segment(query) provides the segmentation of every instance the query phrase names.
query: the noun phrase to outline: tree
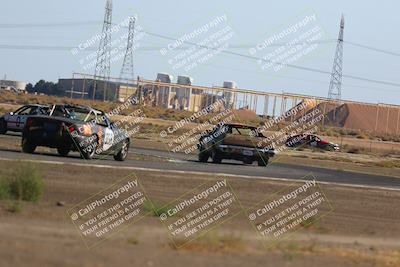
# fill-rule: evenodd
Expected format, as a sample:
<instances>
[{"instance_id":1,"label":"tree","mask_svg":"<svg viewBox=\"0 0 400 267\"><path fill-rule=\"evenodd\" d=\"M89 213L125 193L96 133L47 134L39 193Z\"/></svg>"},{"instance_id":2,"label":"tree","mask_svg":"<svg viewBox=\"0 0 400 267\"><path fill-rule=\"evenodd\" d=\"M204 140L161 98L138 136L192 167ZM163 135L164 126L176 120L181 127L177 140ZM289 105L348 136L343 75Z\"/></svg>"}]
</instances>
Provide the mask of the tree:
<instances>
[{"instance_id":1,"label":"tree","mask_svg":"<svg viewBox=\"0 0 400 267\"><path fill-rule=\"evenodd\" d=\"M38 81L33 88L30 87L28 92L34 92L50 95L64 96L64 91L58 83L48 82L42 79Z\"/></svg>"},{"instance_id":2,"label":"tree","mask_svg":"<svg viewBox=\"0 0 400 267\"><path fill-rule=\"evenodd\" d=\"M25 90L29 93L33 93L34 92L34 88L32 84L30 83L29 82L26 86Z\"/></svg>"}]
</instances>

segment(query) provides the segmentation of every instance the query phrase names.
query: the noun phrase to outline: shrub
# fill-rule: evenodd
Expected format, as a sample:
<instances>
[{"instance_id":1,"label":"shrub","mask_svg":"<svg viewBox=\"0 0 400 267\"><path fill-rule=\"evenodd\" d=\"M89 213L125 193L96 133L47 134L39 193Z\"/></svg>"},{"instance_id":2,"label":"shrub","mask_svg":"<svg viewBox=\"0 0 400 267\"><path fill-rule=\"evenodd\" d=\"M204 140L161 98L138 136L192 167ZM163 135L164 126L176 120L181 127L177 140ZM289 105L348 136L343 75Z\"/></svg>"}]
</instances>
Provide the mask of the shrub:
<instances>
[{"instance_id":1,"label":"shrub","mask_svg":"<svg viewBox=\"0 0 400 267\"><path fill-rule=\"evenodd\" d=\"M357 135L356 138L359 139L366 139L369 137L365 134L361 133Z\"/></svg>"},{"instance_id":2,"label":"shrub","mask_svg":"<svg viewBox=\"0 0 400 267\"><path fill-rule=\"evenodd\" d=\"M349 153L356 154L360 154L361 152L359 148L348 148L350 149L346 152Z\"/></svg>"},{"instance_id":3,"label":"shrub","mask_svg":"<svg viewBox=\"0 0 400 267\"><path fill-rule=\"evenodd\" d=\"M158 216L160 215L164 213L164 214L168 214L167 211L173 207L171 206L163 206L157 203L149 201L146 201L143 206L145 211L152 212L153 216L159 217Z\"/></svg>"},{"instance_id":4,"label":"shrub","mask_svg":"<svg viewBox=\"0 0 400 267\"><path fill-rule=\"evenodd\" d=\"M9 199L10 197L10 187L8 182L6 178L2 177L0 177L0 200L3 199Z\"/></svg>"},{"instance_id":5,"label":"shrub","mask_svg":"<svg viewBox=\"0 0 400 267\"><path fill-rule=\"evenodd\" d=\"M12 213L20 213L22 210L22 206L20 202L21 201L14 201L12 202L11 202L7 208L7 212L8 211Z\"/></svg>"},{"instance_id":6,"label":"shrub","mask_svg":"<svg viewBox=\"0 0 400 267\"><path fill-rule=\"evenodd\" d=\"M29 163L20 163L15 170L8 174L6 178L1 178L0 189L0 198L5 199L9 199L29 201L35 202L39 200L43 193L44 189L44 184L43 179L40 173L35 166Z\"/></svg>"}]
</instances>

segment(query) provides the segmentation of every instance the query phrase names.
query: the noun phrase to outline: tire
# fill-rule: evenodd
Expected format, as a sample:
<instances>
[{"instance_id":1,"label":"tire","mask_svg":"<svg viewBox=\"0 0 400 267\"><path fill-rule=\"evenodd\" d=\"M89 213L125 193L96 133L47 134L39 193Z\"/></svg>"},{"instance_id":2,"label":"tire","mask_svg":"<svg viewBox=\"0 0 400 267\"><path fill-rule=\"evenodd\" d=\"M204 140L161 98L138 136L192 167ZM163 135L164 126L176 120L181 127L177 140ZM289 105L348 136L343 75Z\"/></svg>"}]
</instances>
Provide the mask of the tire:
<instances>
[{"instance_id":1,"label":"tire","mask_svg":"<svg viewBox=\"0 0 400 267\"><path fill-rule=\"evenodd\" d=\"M58 154L64 157L65 157L69 154L70 150L70 148L68 147L61 147L57 148L57 150Z\"/></svg>"},{"instance_id":2,"label":"tire","mask_svg":"<svg viewBox=\"0 0 400 267\"><path fill-rule=\"evenodd\" d=\"M248 164L249 165L253 164L253 160L249 158L244 158L243 161L244 164Z\"/></svg>"},{"instance_id":3,"label":"tire","mask_svg":"<svg viewBox=\"0 0 400 267\"><path fill-rule=\"evenodd\" d=\"M269 158L262 158L264 159L259 159L258 162L258 166L264 166L264 167L268 165Z\"/></svg>"},{"instance_id":4,"label":"tire","mask_svg":"<svg viewBox=\"0 0 400 267\"><path fill-rule=\"evenodd\" d=\"M21 147L22 145L22 150L25 154L26 153L32 154L35 150L37 146L37 145L30 141L28 140L30 139L24 138L22 140Z\"/></svg>"},{"instance_id":5,"label":"tire","mask_svg":"<svg viewBox=\"0 0 400 267\"><path fill-rule=\"evenodd\" d=\"M198 157L199 162L205 163L209 161L208 160L210 156L208 153L203 152L199 152Z\"/></svg>"},{"instance_id":6,"label":"tire","mask_svg":"<svg viewBox=\"0 0 400 267\"><path fill-rule=\"evenodd\" d=\"M97 146L98 145L97 140L97 136L94 141L93 141L91 145L90 145L86 148L82 148L80 149L81 153L81 157L88 160L92 159L96 152Z\"/></svg>"},{"instance_id":7,"label":"tire","mask_svg":"<svg viewBox=\"0 0 400 267\"><path fill-rule=\"evenodd\" d=\"M122 147L116 155L114 155L114 160L119 161L124 161L127 157L129 149L129 141L127 140L126 139L123 143Z\"/></svg>"},{"instance_id":8,"label":"tire","mask_svg":"<svg viewBox=\"0 0 400 267\"><path fill-rule=\"evenodd\" d=\"M214 150L212 152L211 159L212 157L212 162L218 164L220 164L222 161L222 159L218 153Z\"/></svg>"},{"instance_id":9,"label":"tire","mask_svg":"<svg viewBox=\"0 0 400 267\"><path fill-rule=\"evenodd\" d=\"M4 119L0 119L0 134L6 134L7 130L7 125Z\"/></svg>"}]
</instances>

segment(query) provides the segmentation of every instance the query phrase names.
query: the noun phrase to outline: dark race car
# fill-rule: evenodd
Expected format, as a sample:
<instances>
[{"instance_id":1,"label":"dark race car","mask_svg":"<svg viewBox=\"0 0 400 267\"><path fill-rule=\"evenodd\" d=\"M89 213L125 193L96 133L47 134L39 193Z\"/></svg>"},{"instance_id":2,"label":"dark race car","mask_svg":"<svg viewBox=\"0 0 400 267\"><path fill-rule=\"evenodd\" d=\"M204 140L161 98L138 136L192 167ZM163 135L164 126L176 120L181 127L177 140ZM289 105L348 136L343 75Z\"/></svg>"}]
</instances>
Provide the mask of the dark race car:
<instances>
[{"instance_id":1,"label":"dark race car","mask_svg":"<svg viewBox=\"0 0 400 267\"><path fill-rule=\"evenodd\" d=\"M47 114L49 110L49 106L36 104L29 105L25 105L13 112L8 113L1 117L0 118L0 134L4 134L9 131L21 132L25 125L27 118L34 115L43 115Z\"/></svg>"},{"instance_id":2,"label":"dark race car","mask_svg":"<svg viewBox=\"0 0 400 267\"><path fill-rule=\"evenodd\" d=\"M330 151L335 151L339 150L339 145L336 144L328 141L323 140L319 137L315 135L309 134L299 134L301 135L297 135L289 137L286 142L286 146L293 148L296 148L301 146L305 146L317 148Z\"/></svg>"},{"instance_id":3,"label":"dark race car","mask_svg":"<svg viewBox=\"0 0 400 267\"><path fill-rule=\"evenodd\" d=\"M252 164L255 160L259 166L265 166L268 164L269 158L275 155L274 149L269 149L257 144L264 143L266 137L261 134L254 136L252 134L256 129L256 127L242 124L231 123L217 126L212 130L200 137L198 146L199 152L199 162L207 162L210 157L214 163L220 163L224 159L230 159L242 161L245 164Z\"/></svg>"},{"instance_id":4,"label":"dark race car","mask_svg":"<svg viewBox=\"0 0 400 267\"><path fill-rule=\"evenodd\" d=\"M111 122L104 112L87 107L67 105L54 105L50 110L48 115L29 117L23 130L22 141L22 151L28 153L33 153L38 145L57 149L58 153L63 156L67 156L70 151L79 151L82 157L86 159L90 159L96 154L113 154L115 160L122 161L127 157L130 141L128 134L125 130L119 128Z\"/></svg>"}]
</instances>

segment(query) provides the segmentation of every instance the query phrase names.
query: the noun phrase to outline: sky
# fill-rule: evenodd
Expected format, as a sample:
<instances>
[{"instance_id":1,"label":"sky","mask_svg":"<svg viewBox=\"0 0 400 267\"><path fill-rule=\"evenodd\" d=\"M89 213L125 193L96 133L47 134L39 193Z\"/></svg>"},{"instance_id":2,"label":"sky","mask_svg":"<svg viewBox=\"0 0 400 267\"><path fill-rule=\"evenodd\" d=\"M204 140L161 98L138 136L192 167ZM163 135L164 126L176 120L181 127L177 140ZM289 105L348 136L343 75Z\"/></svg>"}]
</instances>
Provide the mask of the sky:
<instances>
[{"instance_id":1,"label":"sky","mask_svg":"<svg viewBox=\"0 0 400 267\"><path fill-rule=\"evenodd\" d=\"M301 1L230 1L226 0L212 1L195 1L113 0L113 23L115 27L130 16L137 16L136 29L140 30L136 35L134 58L134 74L153 81L159 72L168 73L176 77L180 75L192 76L195 85L210 86L221 86L224 81L235 81L239 88L278 93L284 92L327 97L338 35L341 13L345 16L343 70L342 99L379 103L400 104L399 52L400 3L396 1ZM105 0L54 0L2 0L0 23L0 77L34 83L41 79L56 81L60 78L71 78L73 72L94 74L95 52L100 42L93 42L89 48L83 48L87 41L96 40L96 35L101 33L104 14ZM112 59L111 77L120 77L127 27L122 27L112 34L113 45L119 49ZM220 50L201 51L201 47L194 47L187 44L174 44L173 39L180 39L210 47L217 42ZM267 65L261 58L298 66L275 68ZM395 53L388 54L356 46L351 43L359 44ZM392 85L348 78L352 76L393 83ZM301 50L292 50L288 43L306 44ZM172 39L159 38L153 34L171 37ZM274 36L279 39L268 43ZM266 48L261 44L270 44Z\"/></svg>"}]
</instances>

